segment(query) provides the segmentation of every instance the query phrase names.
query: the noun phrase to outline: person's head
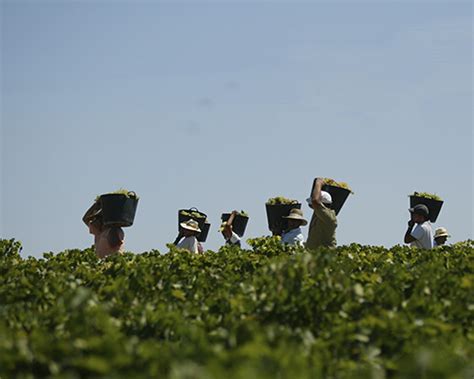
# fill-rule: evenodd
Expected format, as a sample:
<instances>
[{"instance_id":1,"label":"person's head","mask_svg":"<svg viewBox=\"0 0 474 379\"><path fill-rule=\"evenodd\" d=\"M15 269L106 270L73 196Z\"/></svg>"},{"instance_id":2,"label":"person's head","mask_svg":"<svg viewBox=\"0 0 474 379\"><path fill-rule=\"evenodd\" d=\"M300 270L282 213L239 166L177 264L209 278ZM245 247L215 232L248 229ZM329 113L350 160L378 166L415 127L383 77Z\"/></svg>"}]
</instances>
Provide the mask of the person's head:
<instances>
[{"instance_id":1,"label":"person's head","mask_svg":"<svg viewBox=\"0 0 474 379\"><path fill-rule=\"evenodd\" d=\"M332 206L333 202L332 197L329 193L325 191L321 191L321 196L320 194L321 201L325 206L330 207Z\"/></svg>"},{"instance_id":2,"label":"person's head","mask_svg":"<svg viewBox=\"0 0 474 379\"><path fill-rule=\"evenodd\" d=\"M447 240L450 236L446 228L442 227L436 229L434 238L438 246L444 245L447 241Z\"/></svg>"},{"instance_id":3,"label":"person's head","mask_svg":"<svg viewBox=\"0 0 474 379\"><path fill-rule=\"evenodd\" d=\"M180 224L181 229L183 236L188 237L197 236L201 231L198 222L192 219Z\"/></svg>"},{"instance_id":4,"label":"person's head","mask_svg":"<svg viewBox=\"0 0 474 379\"><path fill-rule=\"evenodd\" d=\"M429 210L427 206L423 204L419 204L409 209L413 222L418 223L416 224L421 224L429 220Z\"/></svg>"},{"instance_id":5,"label":"person's head","mask_svg":"<svg viewBox=\"0 0 474 379\"><path fill-rule=\"evenodd\" d=\"M286 229L291 230L301 227L299 226L302 226L302 222L300 220L288 219L287 224L288 228Z\"/></svg>"},{"instance_id":6,"label":"person's head","mask_svg":"<svg viewBox=\"0 0 474 379\"><path fill-rule=\"evenodd\" d=\"M303 212L299 209L292 209L289 215L285 217L284 217L287 221L288 226L287 230L291 230L307 225L307 221L303 216Z\"/></svg>"},{"instance_id":7,"label":"person's head","mask_svg":"<svg viewBox=\"0 0 474 379\"><path fill-rule=\"evenodd\" d=\"M323 203L326 207L331 208L332 208L332 204L333 202L332 197L329 193L325 191L321 191L320 196L321 203ZM313 208L312 204L312 200L311 198L307 198L306 200L310 208Z\"/></svg>"}]
</instances>

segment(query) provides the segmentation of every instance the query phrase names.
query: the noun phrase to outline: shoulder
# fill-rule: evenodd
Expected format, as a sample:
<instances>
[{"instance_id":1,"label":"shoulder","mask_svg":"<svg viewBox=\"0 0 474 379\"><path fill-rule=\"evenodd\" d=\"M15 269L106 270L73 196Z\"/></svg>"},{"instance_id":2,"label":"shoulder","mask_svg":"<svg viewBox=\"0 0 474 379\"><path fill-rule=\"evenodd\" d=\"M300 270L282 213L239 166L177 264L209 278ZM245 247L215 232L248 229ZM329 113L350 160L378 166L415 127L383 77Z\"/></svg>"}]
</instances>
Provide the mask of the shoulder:
<instances>
[{"instance_id":1,"label":"shoulder","mask_svg":"<svg viewBox=\"0 0 474 379\"><path fill-rule=\"evenodd\" d=\"M431 234L432 230L432 227L430 222L426 222L421 225L421 226L426 232L430 232Z\"/></svg>"},{"instance_id":2,"label":"shoulder","mask_svg":"<svg viewBox=\"0 0 474 379\"><path fill-rule=\"evenodd\" d=\"M416 224L412 230L411 234L413 235L414 234L423 233L424 230L425 232L425 228L423 224Z\"/></svg>"},{"instance_id":3,"label":"shoulder","mask_svg":"<svg viewBox=\"0 0 474 379\"><path fill-rule=\"evenodd\" d=\"M323 204L318 204L318 206L314 209L314 213L318 218L322 218L330 220L336 220L336 214L334 210L328 207Z\"/></svg>"}]
</instances>

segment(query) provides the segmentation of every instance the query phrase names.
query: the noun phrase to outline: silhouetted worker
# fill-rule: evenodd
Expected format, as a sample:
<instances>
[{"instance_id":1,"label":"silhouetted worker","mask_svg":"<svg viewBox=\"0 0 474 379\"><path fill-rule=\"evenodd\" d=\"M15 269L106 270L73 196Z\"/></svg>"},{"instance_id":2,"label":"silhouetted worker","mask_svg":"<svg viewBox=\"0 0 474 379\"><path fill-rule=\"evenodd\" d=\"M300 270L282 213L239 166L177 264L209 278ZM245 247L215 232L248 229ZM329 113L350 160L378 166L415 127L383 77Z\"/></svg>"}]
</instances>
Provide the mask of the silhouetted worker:
<instances>
[{"instance_id":1,"label":"silhouetted worker","mask_svg":"<svg viewBox=\"0 0 474 379\"><path fill-rule=\"evenodd\" d=\"M202 232L197 221L192 219L180 224L180 231L178 237L175 242L178 248L185 249L193 253L199 253L199 243L196 237ZM181 242L177 241L184 237Z\"/></svg>"},{"instance_id":2,"label":"silhouetted worker","mask_svg":"<svg viewBox=\"0 0 474 379\"><path fill-rule=\"evenodd\" d=\"M313 210L313 214L310 223L306 245L307 249L316 249L321 246L328 247L336 247L336 237L337 219L335 211L332 208L332 196L327 192L321 190L324 183L323 179L317 178L314 183L311 198L307 199L309 205Z\"/></svg>"},{"instance_id":3,"label":"silhouetted worker","mask_svg":"<svg viewBox=\"0 0 474 379\"><path fill-rule=\"evenodd\" d=\"M419 204L409 209L410 215L411 213L411 218L408 223L408 228L405 234L404 241L406 244L410 243L412 247L416 247L422 249L432 249L434 245L433 233L430 221L429 220L429 210L427 206L423 204Z\"/></svg>"},{"instance_id":4,"label":"silhouetted worker","mask_svg":"<svg viewBox=\"0 0 474 379\"><path fill-rule=\"evenodd\" d=\"M434 246L442 246L446 244L447 240L447 239L451 237L448 232L446 228L442 227L440 227L436 229L434 237Z\"/></svg>"},{"instance_id":5,"label":"silhouetted worker","mask_svg":"<svg viewBox=\"0 0 474 379\"><path fill-rule=\"evenodd\" d=\"M283 244L294 245L304 247L304 237L301 230L301 226L306 226L308 223L306 219L304 219L302 210L296 208L291 210L289 215L282 218L287 220L288 225L286 231L283 232L281 240Z\"/></svg>"},{"instance_id":6,"label":"silhouetted worker","mask_svg":"<svg viewBox=\"0 0 474 379\"><path fill-rule=\"evenodd\" d=\"M234 210L231 214L228 220L223 222L221 228L222 230L222 234L225 240L225 245L241 246L241 239L233 230L233 222L238 213L238 212Z\"/></svg>"},{"instance_id":7,"label":"silhouetted worker","mask_svg":"<svg viewBox=\"0 0 474 379\"><path fill-rule=\"evenodd\" d=\"M124 249L124 232L121 227L112 225L108 226L103 226L101 203L97 201L86 212L82 219L84 223L88 226L90 234L94 235L94 247L96 254L99 258L104 258L107 256L122 253Z\"/></svg>"}]
</instances>

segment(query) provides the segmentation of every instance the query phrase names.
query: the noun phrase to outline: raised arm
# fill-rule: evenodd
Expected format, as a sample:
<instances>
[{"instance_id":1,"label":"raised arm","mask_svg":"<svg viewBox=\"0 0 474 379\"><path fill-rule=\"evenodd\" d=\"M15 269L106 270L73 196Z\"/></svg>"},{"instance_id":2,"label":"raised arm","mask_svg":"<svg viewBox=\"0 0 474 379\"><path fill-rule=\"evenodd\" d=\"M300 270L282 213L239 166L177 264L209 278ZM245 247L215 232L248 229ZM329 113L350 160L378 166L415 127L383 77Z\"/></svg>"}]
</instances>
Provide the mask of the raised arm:
<instances>
[{"instance_id":1,"label":"raised arm","mask_svg":"<svg viewBox=\"0 0 474 379\"><path fill-rule=\"evenodd\" d=\"M225 223L223 227L223 231L224 237L227 241L228 240L232 237L232 230L233 232L232 224L237 214L237 211L234 210L231 214L229 218Z\"/></svg>"},{"instance_id":2,"label":"raised arm","mask_svg":"<svg viewBox=\"0 0 474 379\"><path fill-rule=\"evenodd\" d=\"M406 244L416 241L416 237L415 239L411 234L415 224L413 220L410 219L409 223L408 221L408 228L405 234L404 241Z\"/></svg>"},{"instance_id":3,"label":"raised arm","mask_svg":"<svg viewBox=\"0 0 474 379\"><path fill-rule=\"evenodd\" d=\"M311 200L313 208L314 209L318 208L316 207L320 205L321 205L321 190L324 183L324 181L320 178L316 178L314 181L313 187L313 191L311 196Z\"/></svg>"},{"instance_id":4,"label":"raised arm","mask_svg":"<svg viewBox=\"0 0 474 379\"><path fill-rule=\"evenodd\" d=\"M235 209L231 214L227 222L227 225L230 227L232 227L233 222L238 213Z\"/></svg>"}]
</instances>

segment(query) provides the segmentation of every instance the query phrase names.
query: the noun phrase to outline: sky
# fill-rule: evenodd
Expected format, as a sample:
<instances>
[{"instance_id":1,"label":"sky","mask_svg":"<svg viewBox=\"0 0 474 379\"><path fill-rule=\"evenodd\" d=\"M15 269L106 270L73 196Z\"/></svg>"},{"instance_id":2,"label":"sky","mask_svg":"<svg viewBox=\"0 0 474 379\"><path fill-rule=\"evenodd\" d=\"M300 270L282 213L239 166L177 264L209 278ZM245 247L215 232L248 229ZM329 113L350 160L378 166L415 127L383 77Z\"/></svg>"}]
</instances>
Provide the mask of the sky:
<instances>
[{"instance_id":1,"label":"sky","mask_svg":"<svg viewBox=\"0 0 474 379\"><path fill-rule=\"evenodd\" d=\"M93 1L1 1L0 238L14 238L23 242L23 255L40 257L44 252L90 247L93 239L80 219L97 195L125 187L141 196L134 225L126 230L126 249L137 253L157 249L164 253L177 234L177 209L195 207L208 214L212 226L206 247L216 251L224 242L218 231L221 213L237 208L251 214L246 237L268 235L264 202L275 195L304 200L309 194L314 177L329 177L349 183L354 191L338 217L337 244L357 243L390 246L402 244L408 218L408 195L416 190L439 194L445 202L436 226L447 226L453 242L473 238L472 6L470 2L440 1L329 2L217 1L143 2ZM305 216L310 219L310 209L303 205Z\"/></svg>"}]
</instances>

